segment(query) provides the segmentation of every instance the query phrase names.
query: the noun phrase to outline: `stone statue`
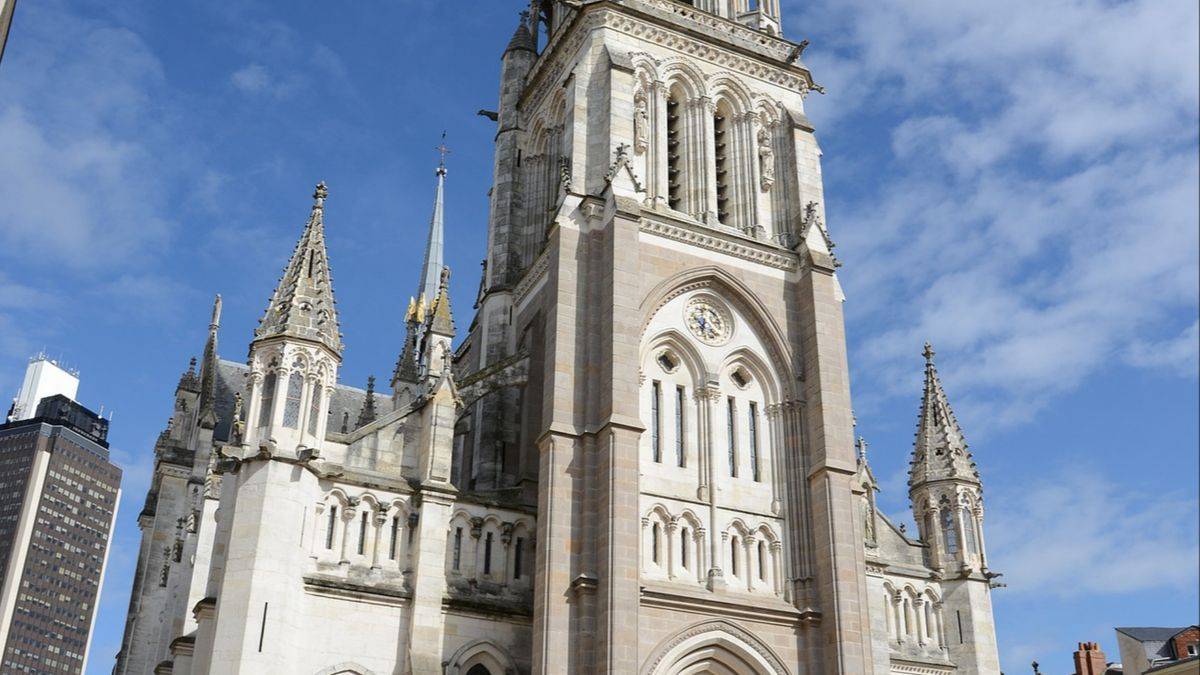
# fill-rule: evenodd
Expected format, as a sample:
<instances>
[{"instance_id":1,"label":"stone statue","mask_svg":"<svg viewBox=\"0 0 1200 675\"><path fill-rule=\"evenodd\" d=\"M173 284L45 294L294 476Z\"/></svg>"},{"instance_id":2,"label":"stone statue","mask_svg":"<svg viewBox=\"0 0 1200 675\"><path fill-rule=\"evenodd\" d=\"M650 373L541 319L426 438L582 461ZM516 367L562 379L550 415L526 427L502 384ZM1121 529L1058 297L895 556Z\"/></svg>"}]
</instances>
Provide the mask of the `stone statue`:
<instances>
[{"instance_id":1,"label":"stone statue","mask_svg":"<svg viewBox=\"0 0 1200 675\"><path fill-rule=\"evenodd\" d=\"M245 423L243 419L243 399L241 393L236 393L232 418L233 418L230 434L230 443L235 446L240 446L243 444L245 431Z\"/></svg>"},{"instance_id":2,"label":"stone statue","mask_svg":"<svg viewBox=\"0 0 1200 675\"><path fill-rule=\"evenodd\" d=\"M760 178L761 186L763 191L769 191L775 180L775 169L774 152L772 146L772 137L769 131L765 128L760 128L757 135L758 151L760 166Z\"/></svg>"},{"instance_id":3,"label":"stone statue","mask_svg":"<svg viewBox=\"0 0 1200 675\"><path fill-rule=\"evenodd\" d=\"M647 97L643 92L639 92L635 97L634 104L635 108L634 115L634 147L636 152L640 154L647 150L649 141L649 118Z\"/></svg>"}]
</instances>

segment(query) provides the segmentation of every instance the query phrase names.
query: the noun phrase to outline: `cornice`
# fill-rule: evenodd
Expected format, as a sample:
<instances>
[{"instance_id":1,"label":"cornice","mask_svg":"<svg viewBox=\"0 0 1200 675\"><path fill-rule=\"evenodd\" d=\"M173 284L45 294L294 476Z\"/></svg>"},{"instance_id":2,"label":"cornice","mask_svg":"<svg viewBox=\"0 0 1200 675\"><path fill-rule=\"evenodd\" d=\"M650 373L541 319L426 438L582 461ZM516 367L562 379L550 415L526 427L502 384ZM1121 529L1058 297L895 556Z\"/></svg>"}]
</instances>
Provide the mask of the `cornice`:
<instances>
[{"instance_id":1,"label":"cornice","mask_svg":"<svg viewBox=\"0 0 1200 675\"><path fill-rule=\"evenodd\" d=\"M801 260L794 254L731 236L719 231L702 226L685 226L651 218L642 217L641 226L642 231L714 251L723 253L790 272L799 270Z\"/></svg>"}]
</instances>

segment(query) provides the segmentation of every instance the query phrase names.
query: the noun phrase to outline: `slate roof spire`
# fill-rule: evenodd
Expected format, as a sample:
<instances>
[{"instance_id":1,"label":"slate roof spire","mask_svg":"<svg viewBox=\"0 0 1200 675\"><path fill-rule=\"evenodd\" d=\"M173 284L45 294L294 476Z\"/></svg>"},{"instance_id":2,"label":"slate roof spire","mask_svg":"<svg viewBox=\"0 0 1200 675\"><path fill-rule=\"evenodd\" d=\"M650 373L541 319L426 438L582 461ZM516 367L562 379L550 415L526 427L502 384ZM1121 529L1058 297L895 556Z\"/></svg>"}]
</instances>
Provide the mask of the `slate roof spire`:
<instances>
[{"instance_id":1,"label":"slate roof spire","mask_svg":"<svg viewBox=\"0 0 1200 675\"><path fill-rule=\"evenodd\" d=\"M909 482L910 490L922 484L940 480L956 480L979 484L980 480L977 468L970 454L962 431L952 410L936 369L932 345L926 342L923 354L925 358L925 383L913 454L910 465Z\"/></svg>"},{"instance_id":2,"label":"slate roof spire","mask_svg":"<svg viewBox=\"0 0 1200 675\"><path fill-rule=\"evenodd\" d=\"M202 427L211 429L215 427L218 420L215 410L215 387L217 360L217 343L222 305L222 298L218 293L214 300L208 336L205 346L200 375L200 413L199 422Z\"/></svg>"},{"instance_id":3,"label":"slate roof spire","mask_svg":"<svg viewBox=\"0 0 1200 675\"><path fill-rule=\"evenodd\" d=\"M440 293L444 264L444 188L446 173L445 158L450 151L445 144L445 132L441 143L436 149L441 157L435 173L437 178L434 204L417 296L410 298L405 317L406 331L405 343L393 372L391 385L394 390L399 382L416 383L419 367L420 351L430 324L429 320Z\"/></svg>"},{"instance_id":4,"label":"slate roof spire","mask_svg":"<svg viewBox=\"0 0 1200 675\"><path fill-rule=\"evenodd\" d=\"M255 342L276 337L291 337L322 344L340 357L344 348L339 329L330 268L324 237L324 203L329 193L324 182L319 182L313 195L314 203L307 223L261 321L255 332Z\"/></svg>"}]
</instances>

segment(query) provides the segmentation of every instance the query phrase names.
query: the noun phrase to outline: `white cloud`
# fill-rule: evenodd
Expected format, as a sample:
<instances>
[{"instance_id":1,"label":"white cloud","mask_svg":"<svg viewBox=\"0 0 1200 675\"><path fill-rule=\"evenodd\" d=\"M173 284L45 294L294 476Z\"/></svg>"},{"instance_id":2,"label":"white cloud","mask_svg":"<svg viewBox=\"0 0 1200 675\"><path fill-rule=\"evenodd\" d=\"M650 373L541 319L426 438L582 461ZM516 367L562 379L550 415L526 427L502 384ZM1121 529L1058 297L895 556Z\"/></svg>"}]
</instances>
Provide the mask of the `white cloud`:
<instances>
[{"instance_id":1,"label":"white cloud","mask_svg":"<svg viewBox=\"0 0 1200 675\"><path fill-rule=\"evenodd\" d=\"M1193 521L1199 505L1194 497L1162 491L1146 492L1113 483L1088 468L1071 467L1036 482L1019 486L1020 493L999 494L988 516L987 545L995 568L1005 573L1006 593L1065 596L1078 596L1093 593L1127 593L1161 588L1184 587L1195 583L1195 573L1200 564L1200 550Z\"/></svg>"},{"instance_id":2,"label":"white cloud","mask_svg":"<svg viewBox=\"0 0 1200 675\"><path fill-rule=\"evenodd\" d=\"M0 185L4 186L0 209L0 244L9 256L19 250L22 264L76 270L99 269L152 256L170 237L173 225L165 213L166 190L160 156L152 147L158 128L155 100L163 84L163 66L136 34L61 12L51 4L28 7L21 24L33 48L6 53L4 95L0 102ZM69 92L69 104L64 105L63 92Z\"/></svg>"},{"instance_id":3,"label":"white cloud","mask_svg":"<svg viewBox=\"0 0 1200 675\"><path fill-rule=\"evenodd\" d=\"M876 186L839 191L839 185L857 181L836 156L827 158L830 225L846 265L843 275L855 366L870 382L860 410L900 393L909 397L920 344L928 337L943 351L943 373L974 434L1025 420L1115 358L1140 366L1159 367L1164 361L1188 367L1184 329L1195 321L1200 270L1200 173L1197 169L1197 7L1195 3L1026 1L1001 5L930 0L889 4L837 1L812 6L796 27L829 26L805 58L831 93L808 101L823 138L855 133L863 118L893 120L885 144L863 143L863 150L887 179Z\"/></svg>"},{"instance_id":4,"label":"white cloud","mask_svg":"<svg viewBox=\"0 0 1200 675\"><path fill-rule=\"evenodd\" d=\"M1195 376L1200 365L1200 321L1196 321L1178 336L1155 342L1138 341L1131 345L1128 356L1129 360L1136 365L1167 369L1183 375Z\"/></svg>"},{"instance_id":5,"label":"white cloud","mask_svg":"<svg viewBox=\"0 0 1200 675\"><path fill-rule=\"evenodd\" d=\"M237 88L243 91L252 93L261 91L265 89L270 85L271 81L265 67L260 64L252 63L234 72L231 76L231 82Z\"/></svg>"}]
</instances>

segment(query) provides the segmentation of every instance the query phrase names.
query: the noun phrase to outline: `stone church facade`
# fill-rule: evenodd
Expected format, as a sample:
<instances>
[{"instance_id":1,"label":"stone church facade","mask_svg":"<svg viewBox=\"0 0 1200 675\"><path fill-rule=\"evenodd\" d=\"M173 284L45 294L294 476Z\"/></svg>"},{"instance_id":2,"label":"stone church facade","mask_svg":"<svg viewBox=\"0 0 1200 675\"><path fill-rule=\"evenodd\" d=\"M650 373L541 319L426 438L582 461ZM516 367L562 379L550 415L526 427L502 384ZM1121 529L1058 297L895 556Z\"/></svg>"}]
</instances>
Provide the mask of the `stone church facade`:
<instances>
[{"instance_id":1,"label":"stone church facade","mask_svg":"<svg viewBox=\"0 0 1200 675\"><path fill-rule=\"evenodd\" d=\"M804 46L781 38L778 0L535 0L503 54L487 249L474 317L458 341L442 259L444 166L440 167L426 258L387 393L337 383L343 351L324 236L327 189L318 184L307 224L241 364L219 358L219 297L201 361L178 382L173 417L156 444L154 479L139 519L143 538L117 673L502 674L529 673L710 674L998 673L979 476L926 347L925 383L909 481L916 537L875 510L876 484L853 423L837 261L824 219L820 150L804 110L806 94L819 89L801 59Z\"/></svg>"}]
</instances>

